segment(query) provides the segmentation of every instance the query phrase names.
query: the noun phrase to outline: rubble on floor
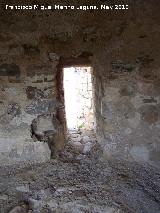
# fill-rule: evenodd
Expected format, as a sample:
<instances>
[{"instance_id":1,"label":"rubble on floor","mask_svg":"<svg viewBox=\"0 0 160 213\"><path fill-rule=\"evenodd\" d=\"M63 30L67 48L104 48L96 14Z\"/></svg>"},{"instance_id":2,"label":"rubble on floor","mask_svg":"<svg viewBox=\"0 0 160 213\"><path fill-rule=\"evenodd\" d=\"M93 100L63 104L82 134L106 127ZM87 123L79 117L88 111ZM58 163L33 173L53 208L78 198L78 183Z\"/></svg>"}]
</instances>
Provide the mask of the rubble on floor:
<instances>
[{"instance_id":1,"label":"rubble on floor","mask_svg":"<svg viewBox=\"0 0 160 213\"><path fill-rule=\"evenodd\" d=\"M42 164L42 165L30 166L24 168L20 167L0 167L0 212L5 213L85 213L160 213L160 171L153 167L146 165L139 165L139 164L116 160L105 162L100 162L88 155L82 158L77 158L71 153L66 153L62 153L61 158Z\"/></svg>"},{"instance_id":2,"label":"rubble on floor","mask_svg":"<svg viewBox=\"0 0 160 213\"><path fill-rule=\"evenodd\" d=\"M97 143L97 141L94 130L90 130L83 129L79 130L69 130L68 141L67 145L70 146L73 151L73 152L80 153L85 155L89 153Z\"/></svg>"}]
</instances>

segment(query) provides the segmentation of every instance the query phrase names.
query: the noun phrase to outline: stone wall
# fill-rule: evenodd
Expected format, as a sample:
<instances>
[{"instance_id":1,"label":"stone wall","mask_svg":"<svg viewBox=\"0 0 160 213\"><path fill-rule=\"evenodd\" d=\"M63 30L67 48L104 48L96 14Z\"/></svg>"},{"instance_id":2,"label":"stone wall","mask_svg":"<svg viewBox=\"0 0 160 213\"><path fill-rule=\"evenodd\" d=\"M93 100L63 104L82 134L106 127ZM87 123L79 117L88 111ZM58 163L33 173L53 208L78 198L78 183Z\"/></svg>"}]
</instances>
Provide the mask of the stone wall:
<instances>
[{"instance_id":1,"label":"stone wall","mask_svg":"<svg viewBox=\"0 0 160 213\"><path fill-rule=\"evenodd\" d=\"M113 157L124 158L130 160L143 161L158 165L160 161L159 132L160 125L159 112L160 91L159 84L160 79L159 72L160 63L159 38L160 34L159 25L160 14L158 9L159 1L128 1L123 2L130 5L130 9L126 11L34 11L4 11L1 6L0 29L0 79L1 85L0 98L0 164L26 161L37 162L45 161L50 158L50 150L46 142L34 141L31 134L31 123L40 115L49 115L53 116L61 103L59 104L57 84L57 76L58 72L57 65L62 58L70 58L75 59L79 57L82 59L89 59L94 70L93 72L95 79L95 91L97 134L99 143L102 145L104 152L102 159ZM101 5L102 1L97 1L93 0L91 3ZM73 0L70 4L78 4L78 1ZM80 3L86 5L88 2L82 0ZM14 4L18 3L18 1L14 1Z\"/></svg>"},{"instance_id":2,"label":"stone wall","mask_svg":"<svg viewBox=\"0 0 160 213\"><path fill-rule=\"evenodd\" d=\"M102 117L101 124L103 131L104 149L105 157L110 157L111 155L121 157L126 157L127 159L134 160L142 161L159 164L160 156L159 138L160 136L159 131L160 119L159 121L160 115L159 106L160 102L159 85L159 80L157 76L151 75L145 75L140 73L141 68L137 64L134 69L127 71L123 68L124 64L122 62L118 63L118 70L115 70L112 63L111 70L111 79L109 79L103 84L104 93L101 104L101 113ZM121 66L122 66L121 74L117 73ZM126 65L129 66L134 66L132 65Z\"/></svg>"},{"instance_id":3,"label":"stone wall","mask_svg":"<svg viewBox=\"0 0 160 213\"><path fill-rule=\"evenodd\" d=\"M54 68L49 63L35 63L32 55L26 57L31 57L25 59L25 53L18 57L14 55L14 58L8 57L7 53L1 57L6 57L5 63L1 65L0 70L1 91L0 95L1 97L1 101L0 105L1 109L0 116L0 123L1 127L0 129L1 141L0 146L1 154L0 159L4 162L10 161L9 162L25 160L42 162L47 160L50 156L50 151L47 144L38 142L33 142L31 128L32 121L39 115L49 113L54 114L57 106L56 97L56 87L54 81ZM18 60L15 65L12 61L14 61Z\"/></svg>"}]
</instances>

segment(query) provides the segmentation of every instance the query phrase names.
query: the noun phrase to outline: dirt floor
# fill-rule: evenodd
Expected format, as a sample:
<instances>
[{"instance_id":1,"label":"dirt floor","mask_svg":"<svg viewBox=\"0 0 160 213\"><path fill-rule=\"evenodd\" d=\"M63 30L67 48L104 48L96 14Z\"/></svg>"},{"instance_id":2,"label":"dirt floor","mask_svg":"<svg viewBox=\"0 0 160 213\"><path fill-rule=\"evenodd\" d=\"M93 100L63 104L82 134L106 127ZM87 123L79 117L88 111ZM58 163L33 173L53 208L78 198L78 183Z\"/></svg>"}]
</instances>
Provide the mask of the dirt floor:
<instances>
[{"instance_id":1,"label":"dirt floor","mask_svg":"<svg viewBox=\"0 0 160 213\"><path fill-rule=\"evenodd\" d=\"M49 162L42 165L30 166L23 168L19 166L14 168L4 167L0 167L0 212L5 213L87 213L160 213L160 171L148 165L141 165L134 163L129 163L124 161L114 160L106 162L101 162L91 155L89 154L85 155L66 151L58 160L52 160Z\"/></svg>"}]
</instances>

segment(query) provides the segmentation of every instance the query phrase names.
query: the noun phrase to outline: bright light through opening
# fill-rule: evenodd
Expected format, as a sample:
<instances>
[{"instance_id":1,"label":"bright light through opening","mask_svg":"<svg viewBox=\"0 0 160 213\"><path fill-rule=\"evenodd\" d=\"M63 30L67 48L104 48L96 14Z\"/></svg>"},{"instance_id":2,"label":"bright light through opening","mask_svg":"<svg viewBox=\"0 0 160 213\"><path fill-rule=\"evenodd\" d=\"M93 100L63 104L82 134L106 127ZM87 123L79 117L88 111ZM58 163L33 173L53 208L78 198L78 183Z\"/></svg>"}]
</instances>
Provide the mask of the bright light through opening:
<instances>
[{"instance_id":1,"label":"bright light through opening","mask_svg":"<svg viewBox=\"0 0 160 213\"><path fill-rule=\"evenodd\" d=\"M67 126L69 130L78 129L76 130L81 129L92 130L94 126L93 102L92 82L92 78L91 67L71 67L69 68L64 68L64 88L65 106L66 114Z\"/></svg>"}]
</instances>

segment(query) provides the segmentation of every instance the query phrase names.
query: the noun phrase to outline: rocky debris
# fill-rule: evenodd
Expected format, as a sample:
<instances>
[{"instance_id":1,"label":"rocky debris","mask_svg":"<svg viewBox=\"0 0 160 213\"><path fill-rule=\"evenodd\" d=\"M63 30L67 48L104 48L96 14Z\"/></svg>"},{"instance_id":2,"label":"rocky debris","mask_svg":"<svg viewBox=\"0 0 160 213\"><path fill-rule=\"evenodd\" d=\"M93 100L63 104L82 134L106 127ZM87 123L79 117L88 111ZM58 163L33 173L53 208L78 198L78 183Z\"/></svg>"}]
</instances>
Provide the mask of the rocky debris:
<instances>
[{"instance_id":1,"label":"rocky debris","mask_svg":"<svg viewBox=\"0 0 160 213\"><path fill-rule=\"evenodd\" d=\"M83 150L84 155L85 154L90 152L93 146L92 142L89 142L85 143Z\"/></svg>"},{"instance_id":2,"label":"rocky debris","mask_svg":"<svg viewBox=\"0 0 160 213\"><path fill-rule=\"evenodd\" d=\"M26 168L15 167L9 168L0 168L0 184L0 195L1 212L6 213L18 213L19 210L25 213L24 209L26 208L28 213L58 212L63 213L87 213L136 213L160 213L160 181L160 171L156 168L149 166L145 164L143 165L116 160L103 163L91 158L86 158L84 159L79 159L79 162L73 158L72 162L60 160L53 160L42 165L39 165ZM9 212L10 208L13 210Z\"/></svg>"},{"instance_id":3,"label":"rocky debris","mask_svg":"<svg viewBox=\"0 0 160 213\"><path fill-rule=\"evenodd\" d=\"M95 145L97 142L95 134L93 130L69 130L69 138L67 146L70 146L73 151L77 153L86 154L90 153L92 149Z\"/></svg>"},{"instance_id":4,"label":"rocky debris","mask_svg":"<svg viewBox=\"0 0 160 213\"><path fill-rule=\"evenodd\" d=\"M83 144L82 144L78 141L72 142L74 141L69 141L68 145L70 145L75 151L76 152L82 152L84 148Z\"/></svg>"},{"instance_id":5,"label":"rocky debris","mask_svg":"<svg viewBox=\"0 0 160 213\"><path fill-rule=\"evenodd\" d=\"M29 211L28 210L28 206L24 204L24 205L14 207L11 211L8 212L10 213L28 213Z\"/></svg>"}]
</instances>

